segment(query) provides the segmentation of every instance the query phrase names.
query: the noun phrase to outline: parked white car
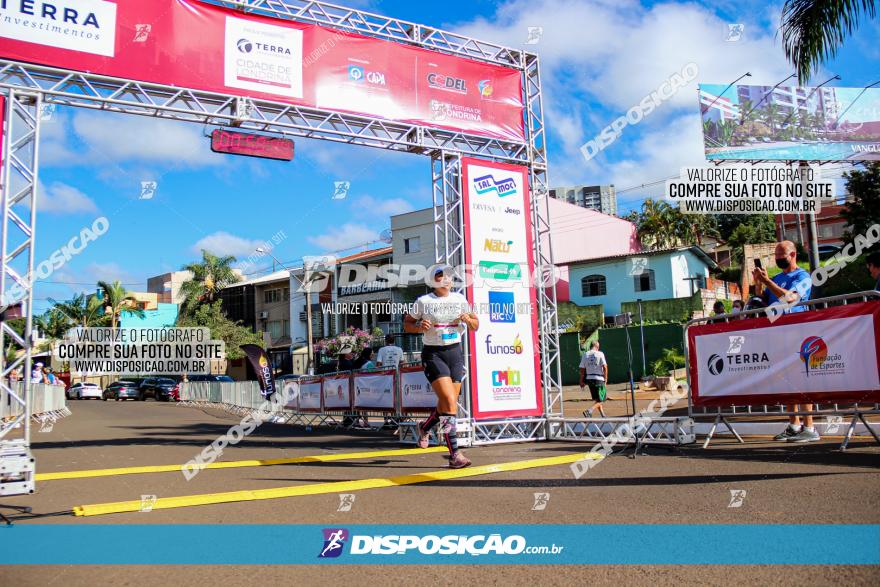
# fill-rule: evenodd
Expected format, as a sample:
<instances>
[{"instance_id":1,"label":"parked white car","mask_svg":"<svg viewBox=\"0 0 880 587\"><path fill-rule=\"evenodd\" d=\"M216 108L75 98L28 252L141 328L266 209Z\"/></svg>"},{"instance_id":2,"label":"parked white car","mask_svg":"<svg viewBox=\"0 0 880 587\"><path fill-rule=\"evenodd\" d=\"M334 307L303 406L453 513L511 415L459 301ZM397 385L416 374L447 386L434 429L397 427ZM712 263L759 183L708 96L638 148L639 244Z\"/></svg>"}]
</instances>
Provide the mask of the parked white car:
<instances>
[{"instance_id":1,"label":"parked white car","mask_svg":"<svg viewBox=\"0 0 880 587\"><path fill-rule=\"evenodd\" d=\"M97 384L85 382L87 383L78 382L71 385L67 392L67 399L102 399L103 391Z\"/></svg>"}]
</instances>

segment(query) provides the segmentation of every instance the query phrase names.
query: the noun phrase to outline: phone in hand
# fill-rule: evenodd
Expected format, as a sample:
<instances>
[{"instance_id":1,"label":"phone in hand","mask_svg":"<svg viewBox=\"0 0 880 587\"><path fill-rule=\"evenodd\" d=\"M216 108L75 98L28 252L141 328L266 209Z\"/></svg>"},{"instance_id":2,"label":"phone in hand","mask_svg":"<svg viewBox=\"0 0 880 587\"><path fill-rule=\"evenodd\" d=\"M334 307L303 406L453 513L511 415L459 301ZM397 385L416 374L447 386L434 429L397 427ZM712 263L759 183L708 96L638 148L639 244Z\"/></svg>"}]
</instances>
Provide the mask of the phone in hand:
<instances>
[{"instance_id":1,"label":"phone in hand","mask_svg":"<svg viewBox=\"0 0 880 587\"><path fill-rule=\"evenodd\" d=\"M754 264L755 268L760 269L762 269L762 262L760 258L755 258L754 260Z\"/></svg>"}]
</instances>

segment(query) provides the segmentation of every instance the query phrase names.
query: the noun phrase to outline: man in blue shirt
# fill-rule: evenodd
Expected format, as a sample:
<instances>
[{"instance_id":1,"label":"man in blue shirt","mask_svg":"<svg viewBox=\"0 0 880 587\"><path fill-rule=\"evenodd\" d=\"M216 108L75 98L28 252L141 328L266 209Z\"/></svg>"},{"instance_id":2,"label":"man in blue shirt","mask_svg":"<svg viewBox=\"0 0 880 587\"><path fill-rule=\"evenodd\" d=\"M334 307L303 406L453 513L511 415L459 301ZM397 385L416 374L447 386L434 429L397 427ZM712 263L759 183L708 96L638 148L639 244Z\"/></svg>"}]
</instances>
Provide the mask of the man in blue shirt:
<instances>
[{"instance_id":1,"label":"man in blue shirt","mask_svg":"<svg viewBox=\"0 0 880 587\"><path fill-rule=\"evenodd\" d=\"M792 313L806 311L806 306L792 305L810 299L812 281L809 273L797 266L797 254L795 244L790 241L782 241L775 246L775 263L783 271L770 279L765 269L756 267L753 272L754 281L765 286L764 298L769 307L775 304L783 309L784 313ZM773 438L778 441L788 441L800 443L817 441L821 438L814 428L812 415L805 415L802 427L799 416L791 416L789 424L783 432ZM804 412L812 412L814 404L803 404ZM787 406L788 411L798 412L800 407L796 404Z\"/></svg>"}]
</instances>

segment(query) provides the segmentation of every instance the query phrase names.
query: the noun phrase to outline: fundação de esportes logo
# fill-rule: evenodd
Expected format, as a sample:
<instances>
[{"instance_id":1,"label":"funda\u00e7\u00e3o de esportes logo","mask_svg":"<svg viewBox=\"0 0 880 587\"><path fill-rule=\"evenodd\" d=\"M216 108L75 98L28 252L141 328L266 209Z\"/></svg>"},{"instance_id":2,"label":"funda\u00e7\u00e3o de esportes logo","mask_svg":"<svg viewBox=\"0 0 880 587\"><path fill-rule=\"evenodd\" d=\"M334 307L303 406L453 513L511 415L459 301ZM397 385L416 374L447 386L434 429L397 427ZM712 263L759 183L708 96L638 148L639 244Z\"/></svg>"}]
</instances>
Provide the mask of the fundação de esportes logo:
<instances>
[{"instance_id":1,"label":"funda\u00e7\u00e3o de esportes logo","mask_svg":"<svg viewBox=\"0 0 880 587\"><path fill-rule=\"evenodd\" d=\"M828 345L821 336L808 336L801 344L798 354L805 367L805 372L807 376L816 375L839 374L844 372L845 368L845 362L840 354L830 354Z\"/></svg>"}]
</instances>

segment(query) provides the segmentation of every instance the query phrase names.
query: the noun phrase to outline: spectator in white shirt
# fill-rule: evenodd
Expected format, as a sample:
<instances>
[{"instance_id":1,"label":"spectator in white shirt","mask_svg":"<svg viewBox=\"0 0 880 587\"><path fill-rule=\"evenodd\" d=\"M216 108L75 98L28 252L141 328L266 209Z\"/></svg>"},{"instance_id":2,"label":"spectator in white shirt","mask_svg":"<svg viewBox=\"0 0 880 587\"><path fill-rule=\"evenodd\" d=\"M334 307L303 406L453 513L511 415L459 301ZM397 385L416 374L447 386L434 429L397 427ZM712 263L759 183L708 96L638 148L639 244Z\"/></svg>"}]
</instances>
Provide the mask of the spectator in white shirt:
<instances>
[{"instance_id":1,"label":"spectator in white shirt","mask_svg":"<svg viewBox=\"0 0 880 587\"><path fill-rule=\"evenodd\" d=\"M404 352L399 346L394 345L395 338L392 334L385 335L385 345L378 350L376 360L377 367L392 368L397 368L403 356Z\"/></svg>"},{"instance_id":2,"label":"spectator in white shirt","mask_svg":"<svg viewBox=\"0 0 880 587\"><path fill-rule=\"evenodd\" d=\"M585 417L592 417L593 410L598 409L602 417L607 417L603 409L603 403L606 398L606 389L605 385L608 375L608 368L605 356L599 349L599 341L594 341L591 346L591 350L584 353L579 366L580 376L580 386L583 390L585 385L589 386L594 405L583 413Z\"/></svg>"}]
</instances>

